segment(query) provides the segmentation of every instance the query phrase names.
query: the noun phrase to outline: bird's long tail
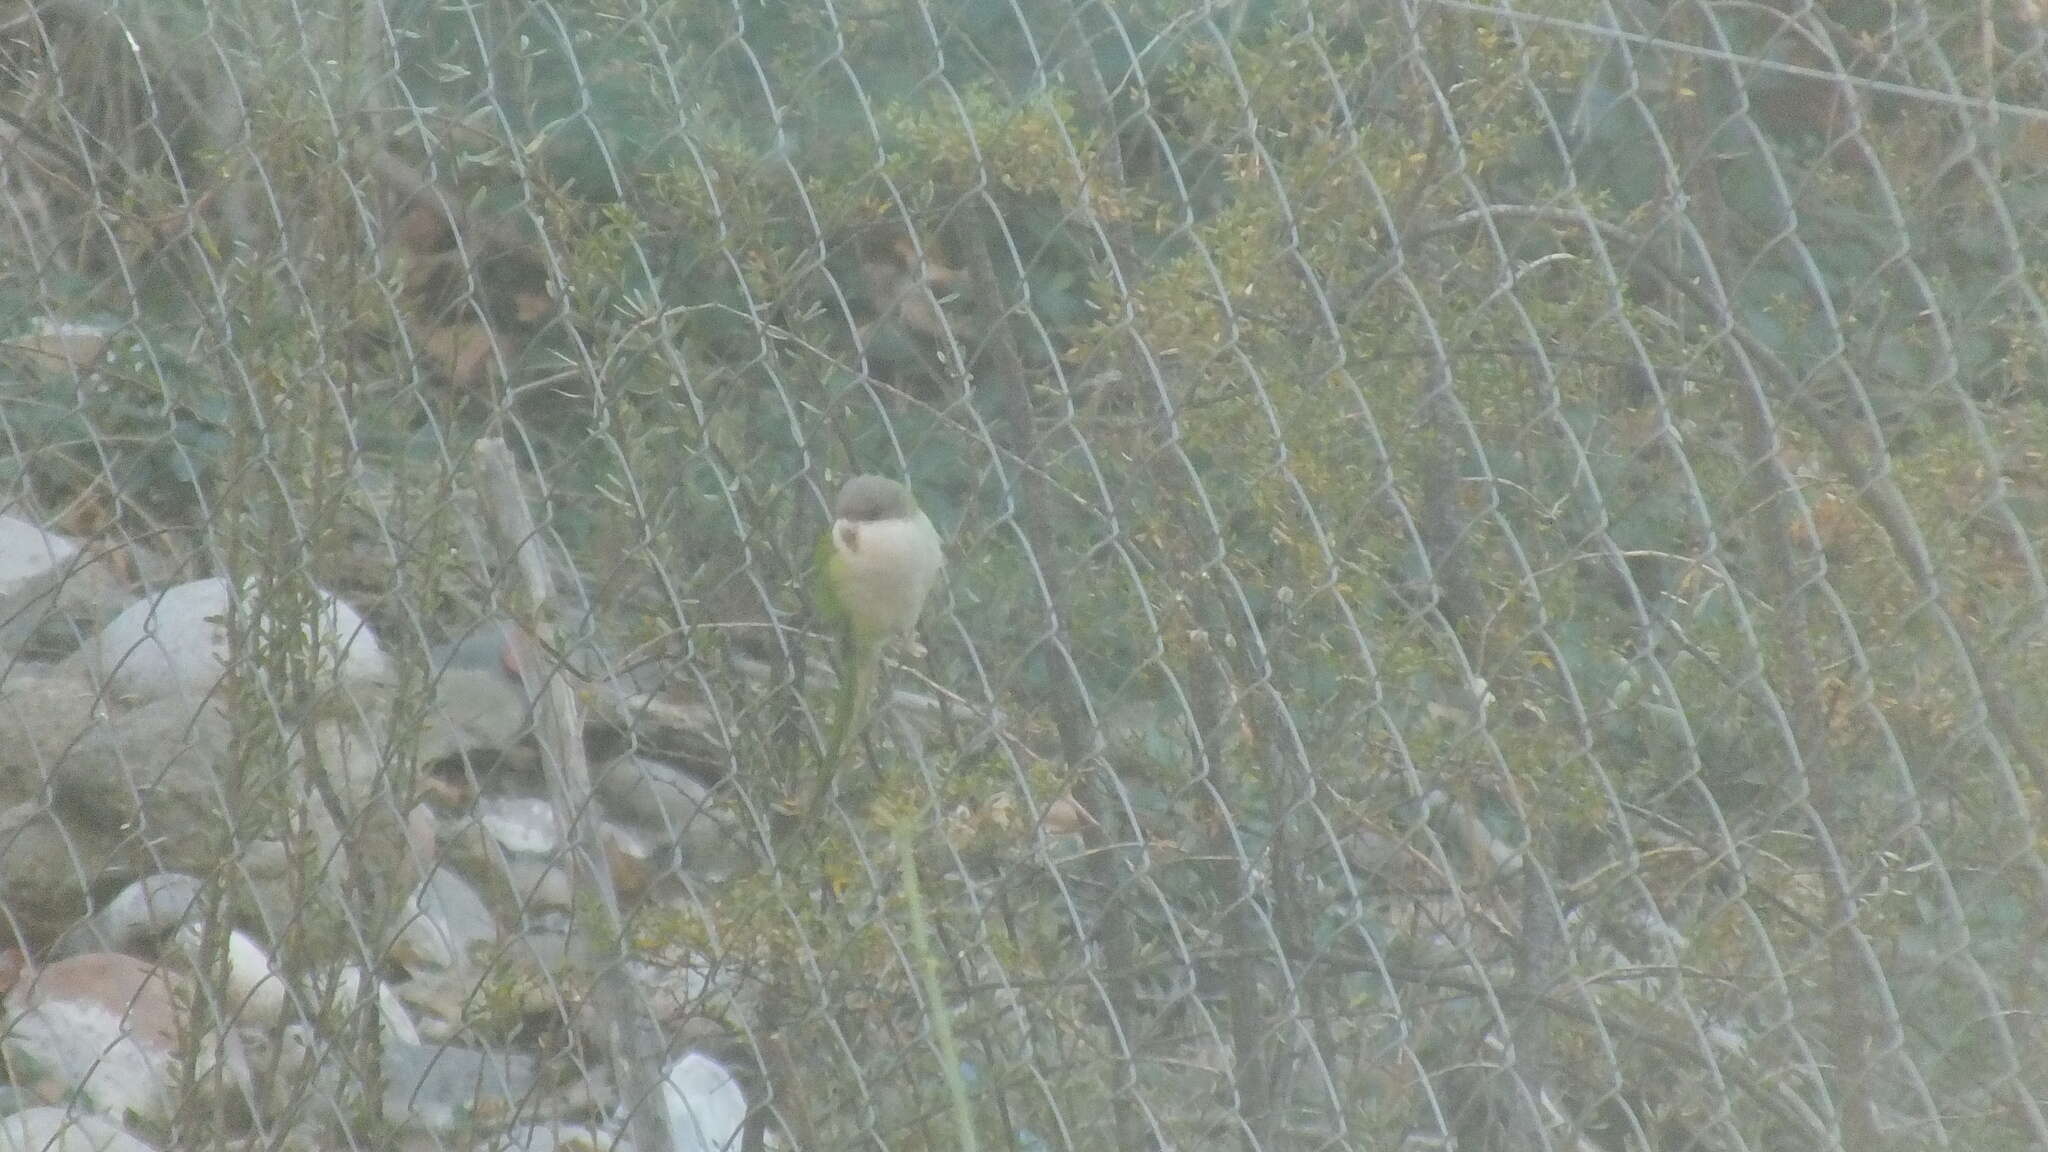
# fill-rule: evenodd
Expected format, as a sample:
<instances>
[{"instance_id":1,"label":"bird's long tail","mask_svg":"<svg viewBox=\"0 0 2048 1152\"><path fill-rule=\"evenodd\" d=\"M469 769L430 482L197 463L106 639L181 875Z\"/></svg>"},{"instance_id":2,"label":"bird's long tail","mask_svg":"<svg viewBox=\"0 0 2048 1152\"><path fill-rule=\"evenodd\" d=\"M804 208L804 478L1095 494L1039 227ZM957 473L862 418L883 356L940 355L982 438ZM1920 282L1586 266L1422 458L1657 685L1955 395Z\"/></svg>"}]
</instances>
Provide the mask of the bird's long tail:
<instances>
[{"instance_id":1,"label":"bird's long tail","mask_svg":"<svg viewBox=\"0 0 2048 1152\"><path fill-rule=\"evenodd\" d=\"M833 721L826 747L826 758L810 807L813 820L821 815L835 788L836 782L852 757L873 707L879 677L881 653L878 645L866 651L850 650L846 662L852 666L839 676Z\"/></svg>"}]
</instances>

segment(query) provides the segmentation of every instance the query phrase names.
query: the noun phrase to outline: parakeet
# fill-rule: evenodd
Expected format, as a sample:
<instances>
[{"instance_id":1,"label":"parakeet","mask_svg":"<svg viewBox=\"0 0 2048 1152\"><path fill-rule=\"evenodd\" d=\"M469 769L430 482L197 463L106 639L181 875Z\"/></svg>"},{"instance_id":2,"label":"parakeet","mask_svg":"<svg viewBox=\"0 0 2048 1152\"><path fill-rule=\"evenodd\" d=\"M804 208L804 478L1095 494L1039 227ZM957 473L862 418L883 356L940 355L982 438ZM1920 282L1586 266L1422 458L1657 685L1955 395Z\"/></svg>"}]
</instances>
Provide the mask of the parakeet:
<instances>
[{"instance_id":1,"label":"parakeet","mask_svg":"<svg viewBox=\"0 0 2048 1152\"><path fill-rule=\"evenodd\" d=\"M938 534L903 484L878 475L859 475L846 482L835 503L835 519L819 550L819 606L822 615L860 650L884 647L892 641L910 641L925 601L943 569L944 555Z\"/></svg>"},{"instance_id":2,"label":"parakeet","mask_svg":"<svg viewBox=\"0 0 2048 1152\"><path fill-rule=\"evenodd\" d=\"M925 602L944 568L944 553L937 531L901 482L866 473L852 478L842 488L834 505L834 521L818 548L816 601L821 623L836 636L839 647L839 697L827 748L828 761L817 799L822 802L872 707L882 656L892 643L914 644L913 634Z\"/></svg>"}]
</instances>

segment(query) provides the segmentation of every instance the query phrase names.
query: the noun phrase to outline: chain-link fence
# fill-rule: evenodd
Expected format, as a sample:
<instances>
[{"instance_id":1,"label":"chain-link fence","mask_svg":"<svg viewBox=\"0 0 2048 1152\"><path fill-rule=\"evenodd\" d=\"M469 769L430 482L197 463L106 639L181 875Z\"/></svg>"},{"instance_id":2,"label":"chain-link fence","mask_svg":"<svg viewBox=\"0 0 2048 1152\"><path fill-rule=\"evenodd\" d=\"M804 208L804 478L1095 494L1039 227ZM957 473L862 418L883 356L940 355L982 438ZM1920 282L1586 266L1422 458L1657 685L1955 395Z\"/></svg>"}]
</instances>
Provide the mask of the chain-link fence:
<instances>
[{"instance_id":1,"label":"chain-link fence","mask_svg":"<svg viewBox=\"0 0 2048 1152\"><path fill-rule=\"evenodd\" d=\"M2039 822L2048 781L2048 575L2048 307L2048 42L2035 0L860 0L798 5L735 0L0 0L0 903L8 927L0 1148L1279 1149L2009 1149L2048 1147L2048 859ZM902 479L942 540L945 567L910 634L927 565L914 510L856 473Z\"/></svg>"}]
</instances>

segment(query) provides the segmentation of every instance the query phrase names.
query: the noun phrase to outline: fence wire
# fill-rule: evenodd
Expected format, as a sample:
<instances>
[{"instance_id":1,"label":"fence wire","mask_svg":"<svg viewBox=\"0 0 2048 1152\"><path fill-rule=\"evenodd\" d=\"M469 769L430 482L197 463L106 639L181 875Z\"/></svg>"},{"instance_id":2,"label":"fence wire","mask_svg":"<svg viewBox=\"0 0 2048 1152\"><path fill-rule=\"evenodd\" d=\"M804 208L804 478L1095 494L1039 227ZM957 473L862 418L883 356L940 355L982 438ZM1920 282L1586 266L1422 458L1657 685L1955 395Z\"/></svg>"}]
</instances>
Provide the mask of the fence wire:
<instances>
[{"instance_id":1,"label":"fence wire","mask_svg":"<svg viewBox=\"0 0 2048 1152\"><path fill-rule=\"evenodd\" d=\"M2048 862L2040 823L2048 784L2048 576L2048 307L2048 42L2035 0L1100 0L588 0L0 0L0 909L6 913L0 1148L1728 1150L2048 1148ZM912 634L871 641L860 613L916 597L906 517L849 518L840 487L863 472L903 481L941 540L946 564Z\"/></svg>"}]
</instances>

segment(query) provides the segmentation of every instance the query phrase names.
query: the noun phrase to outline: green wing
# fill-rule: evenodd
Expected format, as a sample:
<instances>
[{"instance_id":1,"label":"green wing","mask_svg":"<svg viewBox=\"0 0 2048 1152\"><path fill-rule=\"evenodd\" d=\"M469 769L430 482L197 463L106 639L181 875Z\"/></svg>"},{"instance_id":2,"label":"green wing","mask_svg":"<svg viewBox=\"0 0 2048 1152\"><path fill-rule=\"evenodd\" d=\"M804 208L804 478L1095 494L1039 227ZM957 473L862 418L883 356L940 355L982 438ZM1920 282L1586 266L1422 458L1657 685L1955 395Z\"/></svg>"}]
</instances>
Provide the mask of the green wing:
<instances>
[{"instance_id":1,"label":"green wing","mask_svg":"<svg viewBox=\"0 0 2048 1152\"><path fill-rule=\"evenodd\" d=\"M835 557L830 529L819 537L814 553L814 562L811 579L814 604L820 628L836 641L847 638L850 634L850 617L832 577L832 563Z\"/></svg>"}]
</instances>

